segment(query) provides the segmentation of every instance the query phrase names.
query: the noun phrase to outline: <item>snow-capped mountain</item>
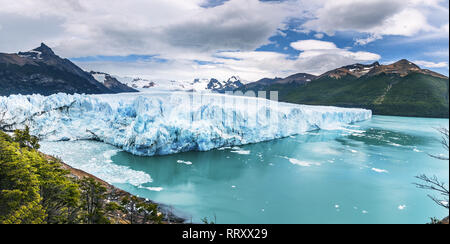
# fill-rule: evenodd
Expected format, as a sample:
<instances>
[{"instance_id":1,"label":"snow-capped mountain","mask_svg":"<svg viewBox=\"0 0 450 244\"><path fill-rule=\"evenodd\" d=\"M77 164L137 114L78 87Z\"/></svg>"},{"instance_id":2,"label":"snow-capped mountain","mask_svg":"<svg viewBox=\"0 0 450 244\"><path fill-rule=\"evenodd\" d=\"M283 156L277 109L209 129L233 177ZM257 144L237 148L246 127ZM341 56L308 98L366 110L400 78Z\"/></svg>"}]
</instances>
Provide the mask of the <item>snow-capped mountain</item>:
<instances>
[{"instance_id":1,"label":"snow-capped mountain","mask_svg":"<svg viewBox=\"0 0 450 244\"><path fill-rule=\"evenodd\" d=\"M208 85L210 81L210 79L202 79L196 78L198 79L194 79L194 81L190 82L182 82L186 88L187 90L192 91L202 92L203 91L208 91Z\"/></svg>"},{"instance_id":2,"label":"snow-capped mountain","mask_svg":"<svg viewBox=\"0 0 450 244\"><path fill-rule=\"evenodd\" d=\"M241 79L237 76L233 76L226 81L219 81L216 79L211 79L209 83L208 84L207 89L211 90L211 91L220 93L224 93L228 91L233 91L245 85L241 82Z\"/></svg>"},{"instance_id":3,"label":"snow-capped mountain","mask_svg":"<svg viewBox=\"0 0 450 244\"><path fill-rule=\"evenodd\" d=\"M233 76L225 81L220 81L214 78L209 79L203 78L198 78L191 81L162 80L151 80L138 77L116 77L119 81L133 88L138 89L149 89L147 88L164 90L183 91L211 92L222 93L228 91L232 91L243 86L241 79L237 76ZM99 77L102 79L104 77Z\"/></svg>"},{"instance_id":4,"label":"snow-capped mountain","mask_svg":"<svg viewBox=\"0 0 450 244\"><path fill-rule=\"evenodd\" d=\"M36 94L49 95L61 92L72 94L77 93L95 94L123 92L122 90L110 89L103 84L99 82L90 74L86 72L69 60L56 55L50 47L42 43L40 46L30 51L9 54L5 53L0 53L0 84L3 84L0 88L0 96L7 96L13 94Z\"/></svg>"},{"instance_id":5,"label":"snow-capped mountain","mask_svg":"<svg viewBox=\"0 0 450 244\"><path fill-rule=\"evenodd\" d=\"M124 84L119 81L114 77L113 77L109 74L102 72L91 71L90 74L99 82L111 90L115 92L134 92L138 91Z\"/></svg>"},{"instance_id":6,"label":"snow-capped mountain","mask_svg":"<svg viewBox=\"0 0 450 244\"><path fill-rule=\"evenodd\" d=\"M152 80L139 77L116 77L119 81L127 85L136 89L147 89L181 91L193 90L194 84L196 82L184 82L172 80ZM195 90L203 90L201 85ZM198 84L195 86L199 86Z\"/></svg>"},{"instance_id":7,"label":"snow-capped mountain","mask_svg":"<svg viewBox=\"0 0 450 244\"><path fill-rule=\"evenodd\" d=\"M250 91L278 91L280 101L301 104L369 108L376 114L383 115L448 118L449 114L448 99L448 77L430 70L422 68L410 61L403 59L394 63L388 64L381 64L377 62L370 64L356 64L344 66L327 72L317 77L312 75L300 73L281 80L266 78L254 83L250 83L238 90L245 92Z\"/></svg>"},{"instance_id":8,"label":"snow-capped mountain","mask_svg":"<svg viewBox=\"0 0 450 244\"><path fill-rule=\"evenodd\" d=\"M156 82L152 81L138 77L133 78L127 77L116 77L118 80L127 85L131 87L136 89L151 88L156 86Z\"/></svg>"},{"instance_id":9,"label":"snow-capped mountain","mask_svg":"<svg viewBox=\"0 0 450 244\"><path fill-rule=\"evenodd\" d=\"M318 78L325 77L329 77L337 79L339 79L348 75L353 76L359 78L365 75L366 75L373 70L381 65L377 62L374 63L369 65L359 64L355 64L342 67L339 68L334 70L329 71L318 77Z\"/></svg>"}]
</instances>

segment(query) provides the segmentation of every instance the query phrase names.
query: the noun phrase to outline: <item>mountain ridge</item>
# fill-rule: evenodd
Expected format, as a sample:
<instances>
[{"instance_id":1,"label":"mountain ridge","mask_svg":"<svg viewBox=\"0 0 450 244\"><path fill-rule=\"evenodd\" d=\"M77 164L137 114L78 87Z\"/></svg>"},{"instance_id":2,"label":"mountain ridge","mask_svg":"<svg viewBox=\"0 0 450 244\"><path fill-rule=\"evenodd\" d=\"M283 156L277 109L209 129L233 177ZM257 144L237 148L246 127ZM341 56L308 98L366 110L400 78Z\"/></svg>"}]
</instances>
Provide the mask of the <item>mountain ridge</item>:
<instances>
[{"instance_id":1,"label":"mountain ridge","mask_svg":"<svg viewBox=\"0 0 450 244\"><path fill-rule=\"evenodd\" d=\"M301 104L364 108L373 110L374 114L419 117L432 117L449 118L449 81L448 77L426 69L422 69L417 65L405 59L391 64L382 65L377 62L370 64L355 64L341 67L324 73L311 80L302 84L298 83L287 83L273 82L269 84L265 83L250 83L237 90L245 92L251 90L279 91L279 101Z\"/></svg>"},{"instance_id":2,"label":"mountain ridge","mask_svg":"<svg viewBox=\"0 0 450 244\"><path fill-rule=\"evenodd\" d=\"M29 51L10 54L0 53L0 82L1 86L0 91L0 96L8 96L14 94L28 95L33 94L49 95L61 92L71 94L77 93L96 94L100 94L124 92L131 92L128 88L124 90L116 88L112 90L96 80L91 74L83 70L69 60L58 56L54 53L52 49L42 42L39 47Z\"/></svg>"},{"instance_id":3,"label":"mountain ridge","mask_svg":"<svg viewBox=\"0 0 450 244\"><path fill-rule=\"evenodd\" d=\"M231 92L244 86L242 82L240 77L236 76L232 76L226 81L222 81L222 82L214 78L211 78L210 81L207 86L207 89L211 90L211 91L220 93Z\"/></svg>"},{"instance_id":4,"label":"mountain ridge","mask_svg":"<svg viewBox=\"0 0 450 244\"><path fill-rule=\"evenodd\" d=\"M90 73L97 81L101 83L105 86L112 91L117 93L126 92L136 92L136 90L132 88L121 82L114 77L109 74L108 73L95 71L91 71Z\"/></svg>"}]
</instances>

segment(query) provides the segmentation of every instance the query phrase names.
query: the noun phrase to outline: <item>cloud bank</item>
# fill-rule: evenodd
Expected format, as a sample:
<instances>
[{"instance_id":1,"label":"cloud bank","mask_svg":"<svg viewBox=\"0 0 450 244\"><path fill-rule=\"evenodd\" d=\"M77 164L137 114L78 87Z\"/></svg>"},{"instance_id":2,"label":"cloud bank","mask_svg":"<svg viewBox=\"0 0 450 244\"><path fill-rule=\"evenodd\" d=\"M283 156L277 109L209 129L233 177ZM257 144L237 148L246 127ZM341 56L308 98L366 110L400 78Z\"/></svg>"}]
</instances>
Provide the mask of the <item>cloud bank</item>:
<instances>
[{"instance_id":1,"label":"cloud bank","mask_svg":"<svg viewBox=\"0 0 450 244\"><path fill-rule=\"evenodd\" d=\"M322 0L313 1L295 0L273 1L245 0L214 1L202 0L131 0L125 1L95 0L0 0L0 52L14 52L33 48L43 41L55 49L61 56L70 58L104 56L154 55L165 62L154 60L135 60L128 62L115 62L111 60L90 61L76 61L84 68L104 71L120 75L138 74L155 79L191 79L199 77L215 77L224 79L232 75L238 75L250 81L265 77L285 76L298 72L319 74L330 69L357 62L369 62L379 60L381 55L373 52L355 51L351 48L339 46L331 41L307 40L295 40L283 49L291 53L272 51L256 51L260 47L272 43L271 37L279 35L286 37L284 31L293 28L305 32L314 32L313 38L323 40L341 31L355 32L367 36L354 40L355 46L368 44L389 35L414 37L421 36L439 37L448 32L448 1L432 0L349 0L342 1Z\"/></svg>"}]
</instances>

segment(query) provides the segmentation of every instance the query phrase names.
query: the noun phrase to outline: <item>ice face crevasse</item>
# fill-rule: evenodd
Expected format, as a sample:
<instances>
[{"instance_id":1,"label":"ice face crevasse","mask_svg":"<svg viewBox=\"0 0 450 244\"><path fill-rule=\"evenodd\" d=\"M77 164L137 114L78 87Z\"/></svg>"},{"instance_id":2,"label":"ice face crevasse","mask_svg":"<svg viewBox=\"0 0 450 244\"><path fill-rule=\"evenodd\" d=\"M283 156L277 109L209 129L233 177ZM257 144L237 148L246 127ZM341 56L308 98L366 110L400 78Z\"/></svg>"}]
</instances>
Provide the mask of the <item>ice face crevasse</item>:
<instances>
[{"instance_id":1,"label":"ice face crevasse","mask_svg":"<svg viewBox=\"0 0 450 244\"><path fill-rule=\"evenodd\" d=\"M204 151L227 146L235 146L281 138L311 130L337 128L342 125L369 119L372 115L371 110L298 105L275 102L263 99L221 95L169 95L160 97L151 95L77 95L57 94L46 97L40 95L0 97L0 128L8 130L29 126L32 134L49 141L73 140L98 140L118 147L133 154L142 156L165 155L194 150Z\"/></svg>"}]
</instances>

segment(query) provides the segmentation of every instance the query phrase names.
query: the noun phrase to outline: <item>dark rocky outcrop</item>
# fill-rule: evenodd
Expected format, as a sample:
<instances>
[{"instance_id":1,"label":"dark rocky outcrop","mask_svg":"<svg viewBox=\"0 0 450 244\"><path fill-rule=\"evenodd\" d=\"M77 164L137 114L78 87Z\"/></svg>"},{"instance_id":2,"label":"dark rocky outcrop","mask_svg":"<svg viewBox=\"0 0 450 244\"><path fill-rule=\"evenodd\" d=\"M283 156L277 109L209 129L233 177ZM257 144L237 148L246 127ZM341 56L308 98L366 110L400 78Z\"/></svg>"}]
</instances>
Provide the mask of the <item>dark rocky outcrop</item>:
<instances>
[{"instance_id":1,"label":"dark rocky outcrop","mask_svg":"<svg viewBox=\"0 0 450 244\"><path fill-rule=\"evenodd\" d=\"M55 54L51 48L42 43L40 47L27 52L20 52L16 54L8 54L0 53L0 96L8 96L14 94L20 94L25 95L34 94L49 95L61 92L71 94L77 93L82 94L93 94L116 93L130 90L121 90L119 86L111 89L99 82L89 73L83 70L69 60L60 57Z\"/></svg>"}]
</instances>

